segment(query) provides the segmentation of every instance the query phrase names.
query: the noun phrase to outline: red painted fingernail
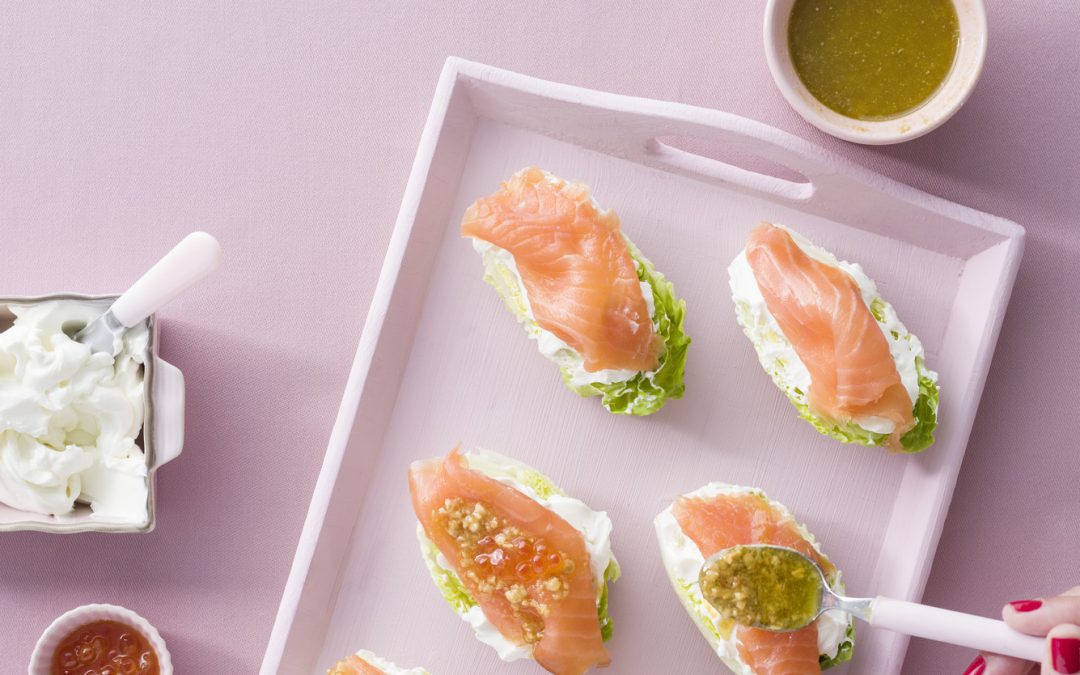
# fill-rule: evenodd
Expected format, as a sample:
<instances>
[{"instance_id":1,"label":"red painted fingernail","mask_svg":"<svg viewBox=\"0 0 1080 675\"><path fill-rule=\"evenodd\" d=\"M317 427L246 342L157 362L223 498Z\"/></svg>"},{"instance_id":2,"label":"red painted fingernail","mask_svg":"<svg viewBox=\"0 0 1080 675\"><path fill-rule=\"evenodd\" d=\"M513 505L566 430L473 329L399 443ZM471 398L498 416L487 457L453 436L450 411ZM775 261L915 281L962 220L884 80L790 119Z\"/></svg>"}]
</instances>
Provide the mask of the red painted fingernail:
<instances>
[{"instance_id":1,"label":"red painted fingernail","mask_svg":"<svg viewBox=\"0 0 1080 675\"><path fill-rule=\"evenodd\" d=\"M1052 638L1050 646L1052 664L1056 673L1071 674L1080 673L1080 639L1070 638Z\"/></svg>"},{"instance_id":2,"label":"red painted fingernail","mask_svg":"<svg viewBox=\"0 0 1080 675\"><path fill-rule=\"evenodd\" d=\"M1039 609L1043 604L1041 600L1021 600L1008 603L1016 612L1030 612Z\"/></svg>"},{"instance_id":3,"label":"red painted fingernail","mask_svg":"<svg viewBox=\"0 0 1080 675\"><path fill-rule=\"evenodd\" d=\"M986 662L982 656L978 656L968 667L964 672L963 675L982 675L986 667Z\"/></svg>"}]
</instances>

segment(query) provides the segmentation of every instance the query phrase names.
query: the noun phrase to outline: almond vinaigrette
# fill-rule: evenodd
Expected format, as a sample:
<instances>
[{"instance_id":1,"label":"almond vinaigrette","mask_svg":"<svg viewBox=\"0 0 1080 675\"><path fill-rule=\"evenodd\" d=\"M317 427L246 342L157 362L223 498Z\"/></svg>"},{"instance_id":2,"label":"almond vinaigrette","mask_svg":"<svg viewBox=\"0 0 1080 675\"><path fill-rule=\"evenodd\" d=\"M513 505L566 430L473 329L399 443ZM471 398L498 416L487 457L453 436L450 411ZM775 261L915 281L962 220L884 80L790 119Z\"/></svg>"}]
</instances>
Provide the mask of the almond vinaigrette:
<instances>
[{"instance_id":1,"label":"almond vinaigrette","mask_svg":"<svg viewBox=\"0 0 1080 675\"><path fill-rule=\"evenodd\" d=\"M951 70L959 44L959 19L952 0L796 0L789 19L788 40L792 63L801 80L813 96L826 106L842 115L861 120L879 120L900 116L921 106L937 92Z\"/></svg>"},{"instance_id":2,"label":"almond vinaigrette","mask_svg":"<svg viewBox=\"0 0 1080 675\"><path fill-rule=\"evenodd\" d=\"M820 574L815 564L803 556L771 547L750 546L733 548L706 567L700 576L701 590L704 597L723 617L743 626L761 627L770 630L793 630L808 624L818 614L822 589Z\"/></svg>"}]
</instances>

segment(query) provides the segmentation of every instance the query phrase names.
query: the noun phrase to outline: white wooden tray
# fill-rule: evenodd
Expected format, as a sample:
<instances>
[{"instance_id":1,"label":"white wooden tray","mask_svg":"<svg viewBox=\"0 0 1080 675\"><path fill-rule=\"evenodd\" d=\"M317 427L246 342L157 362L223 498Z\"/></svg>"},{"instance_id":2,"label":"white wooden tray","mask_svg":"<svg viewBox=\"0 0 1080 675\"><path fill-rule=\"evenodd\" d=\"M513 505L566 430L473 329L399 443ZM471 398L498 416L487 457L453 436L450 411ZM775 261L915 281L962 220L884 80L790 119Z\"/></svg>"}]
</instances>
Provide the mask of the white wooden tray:
<instances>
[{"instance_id":1,"label":"white wooden tray","mask_svg":"<svg viewBox=\"0 0 1080 675\"><path fill-rule=\"evenodd\" d=\"M575 88L451 58L442 72L262 667L263 675L323 672L338 657L362 647L408 665L424 665L437 675L541 672L533 662L501 663L443 603L419 556L405 474L411 460L446 453L457 441L510 454L550 475L568 492L611 514L615 525L614 546L624 571L612 594L614 673L705 673L723 670L669 588L654 539L652 519L673 498L710 480L760 486L806 521L844 572L851 592L918 600L929 571L1023 248L1023 230L1014 223L951 203L872 174L782 131L722 112ZM483 280L480 259L457 232L461 213L475 198L491 193L502 179L529 163L589 184L600 203L617 209L626 232L672 281L688 305L687 329L692 338L684 397L647 419L618 417L572 394ZM941 373L941 424L934 447L917 457L831 442L802 422L762 370L735 320L725 271L752 225L763 219L788 224L845 259L859 261L926 347L929 365ZM907 640L860 625L855 661L835 671L894 675L902 665ZM805 177L805 182L784 180L676 149L659 140L674 136L778 163Z\"/></svg>"}]
</instances>

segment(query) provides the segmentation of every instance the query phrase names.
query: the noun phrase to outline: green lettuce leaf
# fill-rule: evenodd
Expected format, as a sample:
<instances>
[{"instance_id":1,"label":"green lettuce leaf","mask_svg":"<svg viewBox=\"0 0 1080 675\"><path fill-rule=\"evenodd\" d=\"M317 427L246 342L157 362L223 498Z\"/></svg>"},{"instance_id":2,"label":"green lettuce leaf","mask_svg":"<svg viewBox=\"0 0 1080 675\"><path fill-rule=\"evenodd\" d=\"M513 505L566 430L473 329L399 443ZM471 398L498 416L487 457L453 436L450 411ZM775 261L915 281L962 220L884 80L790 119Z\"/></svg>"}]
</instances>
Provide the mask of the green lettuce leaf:
<instances>
[{"instance_id":1,"label":"green lettuce leaf","mask_svg":"<svg viewBox=\"0 0 1080 675\"><path fill-rule=\"evenodd\" d=\"M916 422L914 427L901 437L901 444L905 452L912 453L920 452L934 443L933 433L937 425L937 413L939 402L939 390L937 382L932 378L926 375L922 359L916 359L916 365L919 375L919 397L915 404L913 412Z\"/></svg>"},{"instance_id":2,"label":"green lettuce leaf","mask_svg":"<svg viewBox=\"0 0 1080 675\"><path fill-rule=\"evenodd\" d=\"M451 606L457 614L462 615L477 604L454 571L442 568L437 562L438 548L424 535L420 539L422 556L433 580L443 597Z\"/></svg>"},{"instance_id":3,"label":"green lettuce leaf","mask_svg":"<svg viewBox=\"0 0 1080 675\"><path fill-rule=\"evenodd\" d=\"M608 384L593 384L586 388L603 396L602 403L611 413L643 416L656 412L670 399L681 398L685 390L683 380L688 350L691 340L684 330L686 302L677 298L674 287L633 244L627 241L632 257L637 263L639 279L648 283L652 290L655 309L654 322L665 346L657 369L650 374L639 373L629 380ZM565 372L564 381L568 380Z\"/></svg>"},{"instance_id":4,"label":"green lettuce leaf","mask_svg":"<svg viewBox=\"0 0 1080 675\"><path fill-rule=\"evenodd\" d=\"M880 323L884 323L886 319L886 310L887 306L884 300L880 297L876 297L872 301L869 308L874 318Z\"/></svg>"},{"instance_id":5,"label":"green lettuce leaf","mask_svg":"<svg viewBox=\"0 0 1080 675\"><path fill-rule=\"evenodd\" d=\"M687 608L696 624L704 631L708 631L707 640L711 635L710 643L714 648L725 639L718 629L712 618L716 612L703 598L700 594L691 591L697 588L698 580L688 581L679 578L674 581L676 591Z\"/></svg>"},{"instance_id":6,"label":"green lettuce leaf","mask_svg":"<svg viewBox=\"0 0 1080 675\"><path fill-rule=\"evenodd\" d=\"M612 620L608 614L608 584L617 580L620 575L620 569L615 560L611 560L604 573L604 580L598 603L598 615L603 642L610 640L613 634L613 624Z\"/></svg>"},{"instance_id":7,"label":"green lettuce leaf","mask_svg":"<svg viewBox=\"0 0 1080 675\"><path fill-rule=\"evenodd\" d=\"M842 425L823 419L812 412L807 404L789 396L789 398L798 410L800 417L810 423L821 433L844 443L854 443L867 446L878 446L883 445L887 442L889 435L869 431L853 423Z\"/></svg>"},{"instance_id":8,"label":"green lettuce leaf","mask_svg":"<svg viewBox=\"0 0 1080 675\"><path fill-rule=\"evenodd\" d=\"M819 660L820 668L824 670L848 661L852 658L855 644L855 630L854 619L848 625L846 632L845 638L838 647L838 651L834 656L820 655Z\"/></svg>"}]
</instances>

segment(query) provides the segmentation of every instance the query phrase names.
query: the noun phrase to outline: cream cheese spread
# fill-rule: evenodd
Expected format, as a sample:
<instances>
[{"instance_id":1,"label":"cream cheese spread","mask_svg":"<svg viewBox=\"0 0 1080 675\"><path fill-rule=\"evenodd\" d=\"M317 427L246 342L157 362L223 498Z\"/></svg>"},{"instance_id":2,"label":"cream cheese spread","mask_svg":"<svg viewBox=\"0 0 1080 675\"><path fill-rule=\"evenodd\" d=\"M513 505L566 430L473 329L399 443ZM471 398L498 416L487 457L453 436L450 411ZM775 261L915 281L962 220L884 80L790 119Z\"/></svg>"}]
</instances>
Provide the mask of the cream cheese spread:
<instances>
[{"instance_id":1,"label":"cream cheese spread","mask_svg":"<svg viewBox=\"0 0 1080 675\"><path fill-rule=\"evenodd\" d=\"M80 327L96 318L103 310L102 304L75 300L57 300L8 307L15 317L14 323L0 334L0 502L18 510L51 515L70 514L77 501L88 503L95 516L117 522L145 522L147 518L147 468L145 455L137 442L144 418L144 368L150 332L144 323L127 331L120 352L115 358L107 353L92 353L88 347L69 338L72 327Z\"/></svg>"}]
</instances>

